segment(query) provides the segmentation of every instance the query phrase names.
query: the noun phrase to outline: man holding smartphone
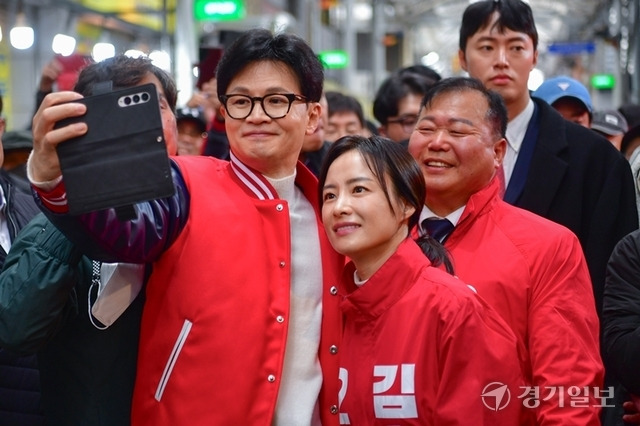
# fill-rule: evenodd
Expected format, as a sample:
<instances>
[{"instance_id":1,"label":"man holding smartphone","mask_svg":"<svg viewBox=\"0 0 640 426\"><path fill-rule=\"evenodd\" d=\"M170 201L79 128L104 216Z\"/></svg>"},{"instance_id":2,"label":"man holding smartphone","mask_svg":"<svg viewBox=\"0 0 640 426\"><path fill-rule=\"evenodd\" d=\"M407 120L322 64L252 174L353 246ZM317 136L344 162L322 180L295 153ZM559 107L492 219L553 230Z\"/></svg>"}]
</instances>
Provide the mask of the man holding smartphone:
<instances>
[{"instance_id":1,"label":"man holding smartphone","mask_svg":"<svg viewBox=\"0 0 640 426\"><path fill-rule=\"evenodd\" d=\"M78 426L91 425L102 426L129 425L131 421L131 405L137 361L137 356L144 292L137 293L145 278L145 265L109 265L89 259L51 223L41 214L24 227L8 254L0 280L0 346L25 355L37 353L46 425ZM122 55L88 66L75 87L76 92L58 92L50 94L44 101L41 112L53 113L54 119L60 118L60 110L84 113L85 105L78 103L55 104L91 95L95 84L110 80L115 87L135 87L148 83L154 84L159 95L164 137L169 155L176 153L176 127L174 113L177 95L175 84L169 75L155 66L146 58L129 58ZM57 138L65 129L53 129L53 123L37 115L33 128L38 135L46 121L52 137ZM5 419L0 412L0 424L32 425L25 420L13 418ZM32 206L34 216L38 210L30 194L25 196ZM86 128L86 123L75 123L72 128ZM2 372L0 365L0 382L10 377ZM24 403L28 400L21 393L17 400ZM123 293L130 297L123 299L117 296ZM125 149L122 155L134 155Z\"/></svg>"}]
</instances>

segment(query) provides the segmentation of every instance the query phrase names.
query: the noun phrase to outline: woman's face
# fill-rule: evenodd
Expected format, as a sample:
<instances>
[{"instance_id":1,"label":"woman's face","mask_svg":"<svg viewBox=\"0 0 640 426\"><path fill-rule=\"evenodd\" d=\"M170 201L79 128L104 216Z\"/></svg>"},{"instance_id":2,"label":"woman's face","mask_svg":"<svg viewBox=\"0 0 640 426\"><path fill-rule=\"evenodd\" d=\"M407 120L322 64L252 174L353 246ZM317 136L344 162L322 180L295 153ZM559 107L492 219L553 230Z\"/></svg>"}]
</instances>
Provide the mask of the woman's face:
<instances>
[{"instance_id":1,"label":"woman's face","mask_svg":"<svg viewBox=\"0 0 640 426\"><path fill-rule=\"evenodd\" d=\"M387 176L385 177L393 208L392 209L377 178L368 166L362 155L355 149L341 155L330 165L322 191L322 218L326 232L331 243L336 251L354 260L360 279L366 279L386 261L396 250L398 246L408 235L408 219L415 210L398 198Z\"/></svg>"}]
</instances>

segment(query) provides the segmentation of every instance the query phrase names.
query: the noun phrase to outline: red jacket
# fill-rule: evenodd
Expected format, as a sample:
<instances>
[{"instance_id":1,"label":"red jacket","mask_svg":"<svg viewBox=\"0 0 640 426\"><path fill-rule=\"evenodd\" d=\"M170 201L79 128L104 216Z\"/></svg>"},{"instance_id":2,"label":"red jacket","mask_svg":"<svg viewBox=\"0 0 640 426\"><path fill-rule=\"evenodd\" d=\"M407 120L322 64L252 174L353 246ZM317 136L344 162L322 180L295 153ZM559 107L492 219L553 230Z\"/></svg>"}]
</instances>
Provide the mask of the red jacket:
<instances>
[{"instance_id":1,"label":"red jacket","mask_svg":"<svg viewBox=\"0 0 640 426\"><path fill-rule=\"evenodd\" d=\"M406 239L395 253L360 289L353 282L354 264L348 264L342 277L347 294L342 303L345 325L341 354L341 423L355 425L405 425L438 426L471 424L475 425L518 426L522 408L516 401L514 393L524 384L515 336L500 316L463 283L433 266L412 239ZM501 387L495 383L507 385L510 395L499 400L495 396L483 398L483 394Z\"/></svg>"},{"instance_id":2,"label":"red jacket","mask_svg":"<svg viewBox=\"0 0 640 426\"><path fill-rule=\"evenodd\" d=\"M132 419L133 425L271 425L281 379L289 318L290 274L290 232L288 204L279 198L266 179L238 163L202 157L176 157L190 195L190 212L186 225L176 240L153 265L143 316ZM330 246L319 221L318 227L323 259L323 314L319 357L324 377L320 400L320 408L323 425L338 424L338 363L335 346L339 343L340 324L337 295L330 289L337 283L344 261ZM317 181L305 167L298 167L296 182L317 210Z\"/></svg>"},{"instance_id":3,"label":"red jacket","mask_svg":"<svg viewBox=\"0 0 640 426\"><path fill-rule=\"evenodd\" d=\"M529 212L510 205L500 199L498 194L499 182L495 180L470 198L458 224L445 243L454 261L455 274L462 280L477 289L479 295L500 313L527 349L530 380L540 393L539 406L535 411L539 424L574 425L600 425L598 417L602 401L593 397L593 393L603 389L603 367L599 350L599 327L590 277L580 244L574 234L562 226ZM588 404L567 393L572 386L577 386L572 390L588 388ZM526 400L530 407L538 405L531 400ZM570 406L576 400L578 407Z\"/></svg>"}]
</instances>

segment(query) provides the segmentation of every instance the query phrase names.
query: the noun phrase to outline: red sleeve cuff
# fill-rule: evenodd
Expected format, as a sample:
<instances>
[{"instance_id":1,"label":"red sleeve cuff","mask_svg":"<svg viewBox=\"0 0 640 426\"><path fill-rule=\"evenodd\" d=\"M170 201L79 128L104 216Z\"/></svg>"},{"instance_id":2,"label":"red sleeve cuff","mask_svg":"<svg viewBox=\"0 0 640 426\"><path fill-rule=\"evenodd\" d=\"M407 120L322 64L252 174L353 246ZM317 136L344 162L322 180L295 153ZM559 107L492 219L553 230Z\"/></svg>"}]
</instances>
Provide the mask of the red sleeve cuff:
<instances>
[{"instance_id":1,"label":"red sleeve cuff","mask_svg":"<svg viewBox=\"0 0 640 426\"><path fill-rule=\"evenodd\" d=\"M46 191L33 185L32 187L38 195L43 205L52 212L62 214L68 212L68 204L66 196L66 190L63 180L50 191Z\"/></svg>"}]
</instances>

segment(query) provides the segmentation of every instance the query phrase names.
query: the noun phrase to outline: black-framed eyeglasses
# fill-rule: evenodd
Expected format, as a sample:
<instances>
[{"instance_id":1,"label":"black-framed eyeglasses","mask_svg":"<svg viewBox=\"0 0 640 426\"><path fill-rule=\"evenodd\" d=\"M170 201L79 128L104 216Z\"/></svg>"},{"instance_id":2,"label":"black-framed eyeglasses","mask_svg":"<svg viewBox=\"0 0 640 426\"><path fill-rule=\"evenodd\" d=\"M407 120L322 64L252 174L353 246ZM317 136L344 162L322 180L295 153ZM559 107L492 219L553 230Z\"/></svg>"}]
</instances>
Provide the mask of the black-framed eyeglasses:
<instances>
[{"instance_id":1,"label":"black-framed eyeglasses","mask_svg":"<svg viewBox=\"0 0 640 426\"><path fill-rule=\"evenodd\" d=\"M414 114L406 114L394 119L388 119L386 124L393 124L395 123L400 124L405 132L409 133L413 131L418 120L418 115Z\"/></svg>"},{"instance_id":2,"label":"black-framed eyeglasses","mask_svg":"<svg viewBox=\"0 0 640 426\"><path fill-rule=\"evenodd\" d=\"M252 112L256 102L260 103L265 114L272 119L277 119L285 117L289 112L294 101L306 102L306 98L300 95L289 93L277 93L267 95L263 97L253 97L241 94L222 95L220 98L230 118L235 119L246 119Z\"/></svg>"}]
</instances>

